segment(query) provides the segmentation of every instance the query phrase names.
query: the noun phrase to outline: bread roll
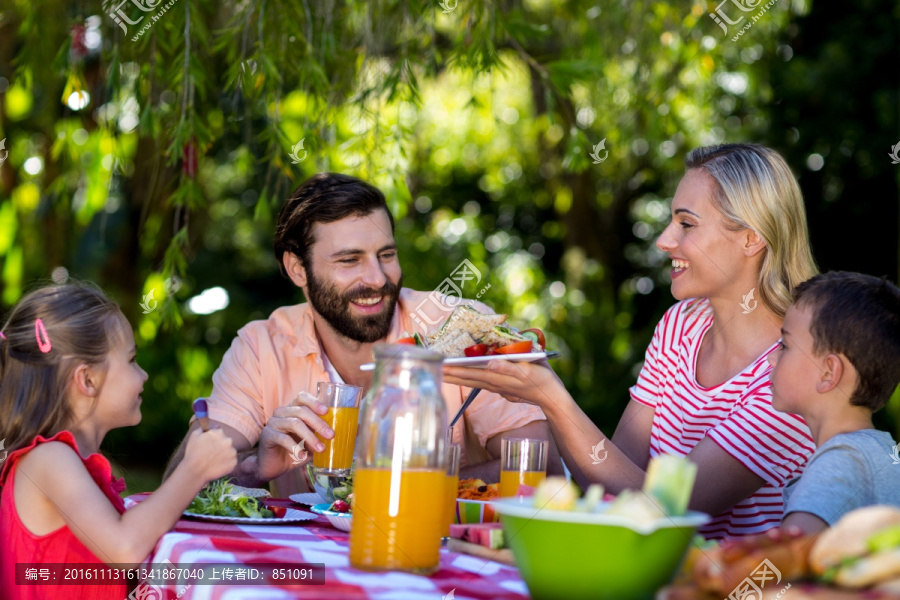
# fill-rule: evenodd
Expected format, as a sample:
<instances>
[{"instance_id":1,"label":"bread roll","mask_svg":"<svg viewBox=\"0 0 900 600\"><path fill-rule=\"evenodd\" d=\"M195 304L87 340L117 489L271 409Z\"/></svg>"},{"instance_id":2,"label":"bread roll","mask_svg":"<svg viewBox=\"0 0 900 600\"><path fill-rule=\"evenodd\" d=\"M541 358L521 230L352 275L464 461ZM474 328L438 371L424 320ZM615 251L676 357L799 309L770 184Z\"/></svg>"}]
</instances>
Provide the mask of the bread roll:
<instances>
[{"instance_id":1,"label":"bread roll","mask_svg":"<svg viewBox=\"0 0 900 600\"><path fill-rule=\"evenodd\" d=\"M844 559L863 556L869 553L867 542L872 535L885 528L900 524L900 509L891 506L877 505L854 510L846 514L832 527L822 532L811 550L809 558L812 569L816 574L822 574L829 568L840 563Z\"/></svg>"},{"instance_id":2,"label":"bread roll","mask_svg":"<svg viewBox=\"0 0 900 600\"><path fill-rule=\"evenodd\" d=\"M868 587L879 582L891 580L900 576L900 548L873 554L860 559L852 564L839 569L834 580L837 585L856 589Z\"/></svg>"}]
</instances>

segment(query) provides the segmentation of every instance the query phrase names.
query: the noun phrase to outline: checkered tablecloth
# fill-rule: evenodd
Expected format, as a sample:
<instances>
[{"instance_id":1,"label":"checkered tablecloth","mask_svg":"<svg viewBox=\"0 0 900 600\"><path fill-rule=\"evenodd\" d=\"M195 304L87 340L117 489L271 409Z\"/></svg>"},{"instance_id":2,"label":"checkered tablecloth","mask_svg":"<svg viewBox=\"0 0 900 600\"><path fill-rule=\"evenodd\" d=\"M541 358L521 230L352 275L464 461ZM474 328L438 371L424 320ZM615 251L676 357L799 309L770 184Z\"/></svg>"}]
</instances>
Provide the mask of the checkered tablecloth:
<instances>
[{"instance_id":1,"label":"checkered tablecloth","mask_svg":"<svg viewBox=\"0 0 900 600\"><path fill-rule=\"evenodd\" d=\"M280 600L284 599L361 600L440 600L452 591L454 600L519 600L529 598L527 589L517 569L491 561L442 549L439 570L429 577L396 572L365 572L349 566L349 534L333 528L324 517L320 517L294 525L235 525L183 519L161 539L149 561L155 564L167 561L181 566L196 563L226 563L239 565L251 562L283 563L287 566L298 563L323 563L325 567L325 585L288 585L272 583L265 585L194 585L183 590L177 585L157 587L163 596L160 600ZM138 600L157 600L160 594L140 586L131 594ZM285 500L276 503L295 508L306 508Z\"/></svg>"}]
</instances>

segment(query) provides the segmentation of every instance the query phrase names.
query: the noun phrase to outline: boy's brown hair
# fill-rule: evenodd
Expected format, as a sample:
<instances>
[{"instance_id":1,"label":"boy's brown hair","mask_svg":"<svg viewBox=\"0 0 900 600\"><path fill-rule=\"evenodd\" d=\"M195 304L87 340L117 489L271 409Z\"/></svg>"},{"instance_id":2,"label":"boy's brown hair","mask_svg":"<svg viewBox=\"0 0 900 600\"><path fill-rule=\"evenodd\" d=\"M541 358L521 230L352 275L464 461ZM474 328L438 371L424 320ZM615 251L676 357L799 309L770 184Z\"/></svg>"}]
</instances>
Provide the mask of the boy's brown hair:
<instances>
[{"instance_id":1,"label":"boy's brown hair","mask_svg":"<svg viewBox=\"0 0 900 600\"><path fill-rule=\"evenodd\" d=\"M810 331L813 341L813 350L816 354L840 353L846 356L858 373L859 381L850 398L850 404L877 411L886 404L900 381L900 289L885 279L853 272L827 272L813 277L794 288L794 302L798 307L809 309L811 314Z\"/></svg>"}]
</instances>

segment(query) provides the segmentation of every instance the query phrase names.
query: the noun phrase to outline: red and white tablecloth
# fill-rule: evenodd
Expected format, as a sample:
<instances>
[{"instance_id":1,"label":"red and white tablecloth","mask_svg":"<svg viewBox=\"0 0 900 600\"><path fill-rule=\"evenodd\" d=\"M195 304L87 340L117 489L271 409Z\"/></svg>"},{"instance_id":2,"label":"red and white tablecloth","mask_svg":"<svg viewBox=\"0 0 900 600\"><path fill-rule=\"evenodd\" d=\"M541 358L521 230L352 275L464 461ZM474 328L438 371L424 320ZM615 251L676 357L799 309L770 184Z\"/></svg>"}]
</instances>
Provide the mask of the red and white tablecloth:
<instances>
[{"instance_id":1,"label":"red and white tablecloth","mask_svg":"<svg viewBox=\"0 0 900 600\"><path fill-rule=\"evenodd\" d=\"M321 563L325 565L325 585L275 584L234 584L196 585L185 588L174 585L158 586L153 590L140 586L130 595L139 600L157 600L162 592L162 600L285 600L289 599L356 600L440 600L452 591L454 600L520 600L529 598L527 589L516 568L441 548L440 570L428 577L398 572L368 572L355 569L349 566L349 534L333 528L323 516L293 525L237 525L181 519L173 530L162 537L150 559L154 565L168 561L181 567L197 563L224 563L240 565L250 562L283 563L287 566L299 563ZM275 503L296 508L305 508L286 500Z\"/></svg>"}]
</instances>

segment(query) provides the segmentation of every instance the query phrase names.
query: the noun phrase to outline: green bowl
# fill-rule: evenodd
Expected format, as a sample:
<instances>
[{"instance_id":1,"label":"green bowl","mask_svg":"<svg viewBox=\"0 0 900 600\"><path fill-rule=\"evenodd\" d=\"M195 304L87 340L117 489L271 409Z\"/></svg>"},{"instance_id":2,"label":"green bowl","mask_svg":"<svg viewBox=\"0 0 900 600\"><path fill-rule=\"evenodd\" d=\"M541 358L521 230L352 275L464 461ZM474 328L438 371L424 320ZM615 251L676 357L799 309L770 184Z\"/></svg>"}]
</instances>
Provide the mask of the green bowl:
<instances>
[{"instance_id":1,"label":"green bowl","mask_svg":"<svg viewBox=\"0 0 900 600\"><path fill-rule=\"evenodd\" d=\"M709 515L691 511L685 516L660 519L645 525L622 517L608 516L598 512L573 512L533 508L531 498L507 498L493 503L500 514L506 539L533 600L579 599L652 600L656 591L669 582L682 560L697 528L709 521Z\"/></svg>"}]
</instances>

